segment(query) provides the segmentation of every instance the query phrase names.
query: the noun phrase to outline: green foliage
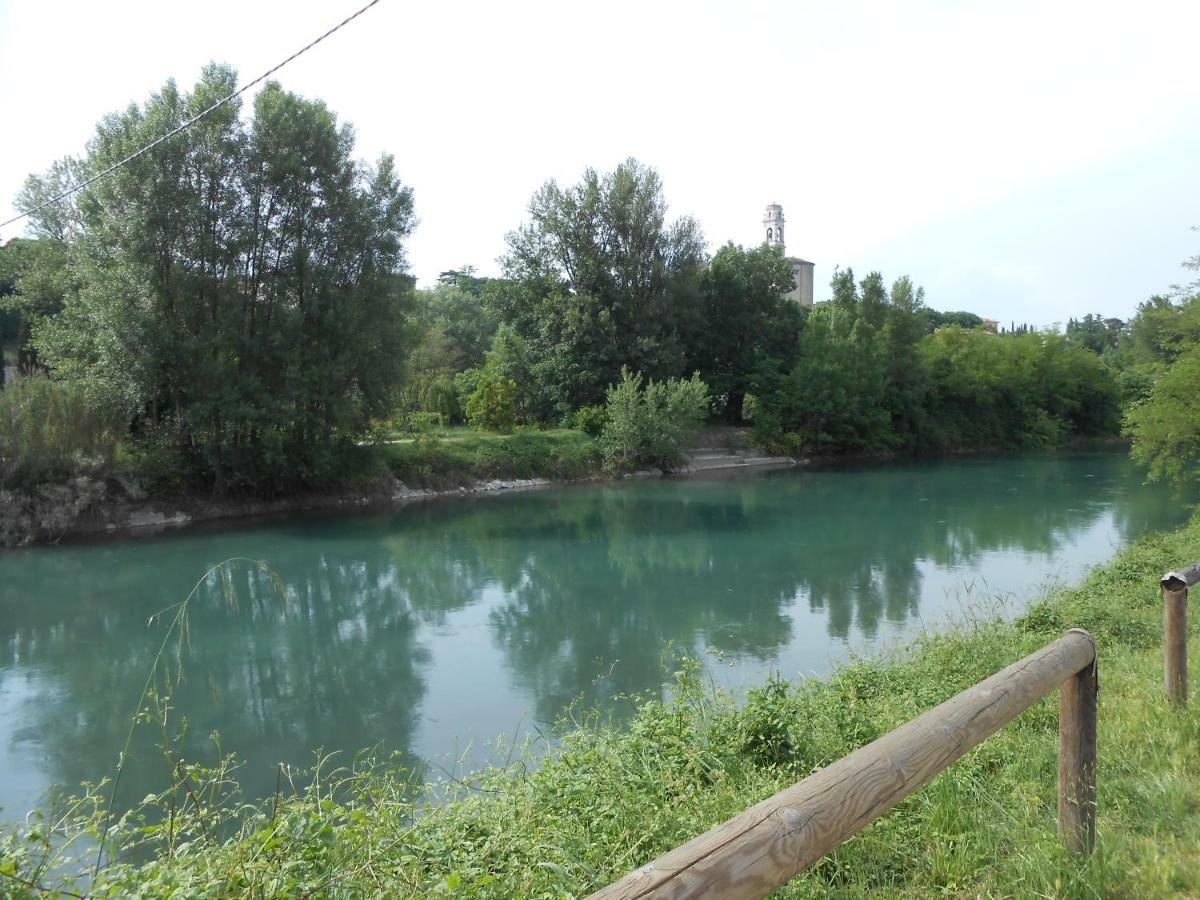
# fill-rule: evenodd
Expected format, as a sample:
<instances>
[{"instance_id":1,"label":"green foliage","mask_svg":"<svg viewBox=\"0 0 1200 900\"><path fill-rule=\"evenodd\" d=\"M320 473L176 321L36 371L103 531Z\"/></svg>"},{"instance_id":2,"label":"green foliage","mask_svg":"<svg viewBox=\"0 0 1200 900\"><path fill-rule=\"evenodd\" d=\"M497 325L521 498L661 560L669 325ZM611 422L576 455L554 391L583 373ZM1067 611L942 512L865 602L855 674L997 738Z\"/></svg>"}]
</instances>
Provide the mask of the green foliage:
<instances>
[{"instance_id":1,"label":"green foliage","mask_svg":"<svg viewBox=\"0 0 1200 900\"><path fill-rule=\"evenodd\" d=\"M1128 412L1125 425L1126 433L1133 438L1132 458L1146 467L1151 480L1163 479L1179 483L1200 479L1200 348L1192 348L1181 355L1153 385L1149 397Z\"/></svg>"},{"instance_id":2,"label":"green foliage","mask_svg":"<svg viewBox=\"0 0 1200 900\"><path fill-rule=\"evenodd\" d=\"M799 357L790 370L782 368L777 360L763 356L750 382L759 407L755 414L755 439L768 448L781 452L822 454L884 449L896 443L890 427L891 416L885 405L887 361L879 334L886 312L877 274L862 282L869 289L861 297L850 270L834 275L834 300L813 311L800 338Z\"/></svg>"},{"instance_id":3,"label":"green foliage","mask_svg":"<svg viewBox=\"0 0 1200 900\"><path fill-rule=\"evenodd\" d=\"M498 320L511 326L526 341L535 370L538 394L544 396L551 408L541 415L556 418L581 405L599 403L624 366L661 378L683 371L687 358L684 334L694 317L697 277L704 259L704 242L696 222L687 217L668 224L662 185L657 173L630 158L605 175L588 168L579 184L564 189L551 180L530 201L528 222L509 235L504 265L509 282L484 293Z\"/></svg>"},{"instance_id":4,"label":"green foliage","mask_svg":"<svg viewBox=\"0 0 1200 900\"><path fill-rule=\"evenodd\" d=\"M832 301L813 310L800 337L798 359L789 367L762 353L751 380L756 441L774 452L823 455L894 450L926 451L978 447L1041 447L1058 445L1072 436L1115 433L1119 417L1119 386L1112 369L1079 343L1052 332L998 335L984 329L945 324L928 334L929 311L923 306L923 292L901 277L888 292L877 272L856 283L850 270L834 274Z\"/></svg>"},{"instance_id":5,"label":"green foliage","mask_svg":"<svg viewBox=\"0 0 1200 900\"><path fill-rule=\"evenodd\" d=\"M495 435L475 433L454 434L437 441L405 441L385 445L379 448L394 476L409 488L443 489L497 480L544 478L560 480L582 479L595 475L601 466L596 442L578 430L523 430L510 435Z\"/></svg>"},{"instance_id":6,"label":"green foliage","mask_svg":"<svg viewBox=\"0 0 1200 900\"><path fill-rule=\"evenodd\" d=\"M482 365L496 328L496 323L479 293L483 279L472 279L474 290L468 290L462 280L443 280L434 289L417 291L415 295L414 316L416 326L425 336L413 353L415 370L453 373Z\"/></svg>"},{"instance_id":7,"label":"green foliage","mask_svg":"<svg viewBox=\"0 0 1200 900\"><path fill-rule=\"evenodd\" d=\"M497 432L510 432L516 425L515 399L518 385L512 379L491 370L485 370L484 375L466 403L466 414L468 422L474 427Z\"/></svg>"},{"instance_id":8,"label":"green foliage","mask_svg":"<svg viewBox=\"0 0 1200 900\"><path fill-rule=\"evenodd\" d=\"M32 329L36 324L56 315L62 310L66 293L74 286L68 266L67 245L49 236L34 240L12 239L0 249L0 348L9 345L15 347L18 372L25 376L44 370L32 339Z\"/></svg>"},{"instance_id":9,"label":"green foliage","mask_svg":"<svg viewBox=\"0 0 1200 900\"><path fill-rule=\"evenodd\" d=\"M949 326L924 339L919 350L932 382L930 409L933 431L928 437L932 448L975 446L1018 447L1054 446L1072 434L1095 435L1114 432L1119 416L1117 386L1112 372L1092 353L1056 334L1032 332L1000 336L977 330L967 331Z\"/></svg>"},{"instance_id":10,"label":"green foliage","mask_svg":"<svg viewBox=\"0 0 1200 900\"><path fill-rule=\"evenodd\" d=\"M589 722L567 731L536 762L514 747L511 764L421 787L395 760L360 758L336 770L324 761L313 773L289 773L277 795L257 804L242 804L231 759L206 768L170 759L187 777L191 792L164 790L125 817L105 823L102 789L64 803L59 815L34 818L0 838L0 872L6 894L19 898L40 896L44 887L83 890L94 896L434 896L448 893L479 897L584 896L850 752L1058 637L1066 627L1085 626L1097 637L1103 687L1098 725L1098 847L1086 862L1065 853L1056 831L1057 699L1046 698L778 892L783 898L964 896L1159 897L1187 895L1200 880L1200 821L1194 800L1200 792L1200 710L1168 708L1161 691L1160 604L1156 583L1162 572L1200 554L1200 521L1176 533L1148 538L1087 577L1077 589L1047 597L1016 622L974 622L950 633L926 635L890 659L852 663L828 679L788 684L776 678L751 691L743 703L704 686L699 664L686 659L667 700L641 699L627 728ZM104 829L117 854L94 881L57 882L95 859L87 837Z\"/></svg>"},{"instance_id":11,"label":"green foliage","mask_svg":"<svg viewBox=\"0 0 1200 900\"><path fill-rule=\"evenodd\" d=\"M461 412L458 392L454 382L448 375L439 375L429 379L422 385L420 397L421 411L436 415L440 424L444 425L456 420L460 417Z\"/></svg>"},{"instance_id":12,"label":"green foliage","mask_svg":"<svg viewBox=\"0 0 1200 900\"><path fill-rule=\"evenodd\" d=\"M927 334L947 325L967 329L981 328L983 324L982 318L976 314L964 311L954 311L944 312L925 307L918 311L918 318Z\"/></svg>"},{"instance_id":13,"label":"green foliage","mask_svg":"<svg viewBox=\"0 0 1200 900\"><path fill-rule=\"evenodd\" d=\"M270 82L255 98L252 117L243 118L235 101L81 192L75 203L34 215L35 227L65 248L69 281L60 312L33 322L33 341L44 363L85 387L90 397L132 419L137 434L174 453L177 467L215 489L269 493L300 484L324 484L335 478L341 461L374 420L390 412L408 338L406 314L410 291L401 243L413 226L411 192L400 184L389 156L370 169L354 160L353 134L322 102L306 100ZM189 95L169 82L146 102L102 120L79 172L90 175L170 129L237 86L234 70L212 64ZM31 181L30 202L65 175L54 173ZM17 298L28 294L23 278Z\"/></svg>"},{"instance_id":14,"label":"green foliage","mask_svg":"<svg viewBox=\"0 0 1200 900\"><path fill-rule=\"evenodd\" d=\"M605 406L595 405L587 405L580 408L567 416L563 422L566 427L578 429L593 438L599 438L603 432L607 421L607 410Z\"/></svg>"},{"instance_id":15,"label":"green foliage","mask_svg":"<svg viewBox=\"0 0 1200 900\"><path fill-rule=\"evenodd\" d=\"M1200 281L1177 290L1174 297L1156 296L1140 305L1136 317L1129 323L1127 339L1107 355L1119 369L1122 391L1128 408L1123 431L1133 439L1132 457L1146 467L1151 480L1168 480L1178 483L1195 481L1200 471L1200 368L1200 295ZM1187 269L1200 270L1200 255L1183 263Z\"/></svg>"},{"instance_id":16,"label":"green foliage","mask_svg":"<svg viewBox=\"0 0 1200 900\"><path fill-rule=\"evenodd\" d=\"M662 382L648 381L643 388L643 376L623 369L620 382L610 388L607 395L606 416L600 443L606 467L615 472L627 472L640 467L653 466L666 471L674 470L682 463L686 446L698 431L709 410L710 399L707 387L697 373L687 380L672 379Z\"/></svg>"},{"instance_id":17,"label":"green foliage","mask_svg":"<svg viewBox=\"0 0 1200 900\"><path fill-rule=\"evenodd\" d=\"M0 488L28 490L42 484L66 481L79 475L102 476L111 468L119 439L123 430L119 424L89 403L79 386L39 376L20 378L0 391Z\"/></svg>"},{"instance_id":18,"label":"green foliage","mask_svg":"<svg viewBox=\"0 0 1200 900\"><path fill-rule=\"evenodd\" d=\"M524 424L549 421L552 417L552 408L542 388L535 363L528 344L515 329L508 325L502 325L496 332L486 356L485 372L492 378L506 379L515 383L516 389L513 399L514 409L517 422Z\"/></svg>"},{"instance_id":19,"label":"green foliage","mask_svg":"<svg viewBox=\"0 0 1200 900\"><path fill-rule=\"evenodd\" d=\"M699 307L687 333L689 370L697 371L713 392L715 405L728 421L737 421L742 414L742 401L759 354L764 353L786 365L795 360L806 310L783 296L793 287L792 269L779 248L764 245L748 250L728 243L718 251L699 278Z\"/></svg>"},{"instance_id":20,"label":"green foliage","mask_svg":"<svg viewBox=\"0 0 1200 900\"><path fill-rule=\"evenodd\" d=\"M1125 323L1119 318L1106 318L1099 315L1088 314L1079 320L1072 319L1067 322L1066 337L1098 355L1103 355L1117 349L1126 333Z\"/></svg>"}]
</instances>

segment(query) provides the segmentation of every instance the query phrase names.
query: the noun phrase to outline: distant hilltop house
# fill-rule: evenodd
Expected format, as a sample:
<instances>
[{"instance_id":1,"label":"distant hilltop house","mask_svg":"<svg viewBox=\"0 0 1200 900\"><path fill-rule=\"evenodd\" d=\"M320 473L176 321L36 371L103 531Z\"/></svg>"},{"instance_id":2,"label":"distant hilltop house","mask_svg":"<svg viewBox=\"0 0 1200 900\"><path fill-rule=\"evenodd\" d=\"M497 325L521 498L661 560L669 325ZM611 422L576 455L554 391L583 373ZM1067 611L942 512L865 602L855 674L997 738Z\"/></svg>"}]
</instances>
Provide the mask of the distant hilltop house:
<instances>
[{"instance_id":1,"label":"distant hilltop house","mask_svg":"<svg viewBox=\"0 0 1200 900\"><path fill-rule=\"evenodd\" d=\"M800 258L786 255L784 239L784 228L785 222L782 207L775 202L767 206L763 220L766 244L773 247L779 247L785 254L785 259L791 264L795 283L794 289L784 296L806 306L813 306L813 285L814 263Z\"/></svg>"}]
</instances>

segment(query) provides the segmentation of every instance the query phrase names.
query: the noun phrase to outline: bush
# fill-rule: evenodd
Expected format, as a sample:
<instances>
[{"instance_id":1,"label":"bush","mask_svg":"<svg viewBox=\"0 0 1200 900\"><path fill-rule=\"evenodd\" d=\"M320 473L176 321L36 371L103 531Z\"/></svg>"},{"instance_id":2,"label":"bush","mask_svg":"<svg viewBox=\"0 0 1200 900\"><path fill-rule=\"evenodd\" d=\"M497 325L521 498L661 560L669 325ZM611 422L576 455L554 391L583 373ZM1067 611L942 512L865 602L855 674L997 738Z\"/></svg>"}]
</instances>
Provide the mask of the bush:
<instances>
[{"instance_id":1,"label":"bush","mask_svg":"<svg viewBox=\"0 0 1200 900\"><path fill-rule=\"evenodd\" d=\"M708 412L710 400L707 386L696 373L688 380L672 379L662 382L649 381L644 388L642 374L631 375L627 369L622 369L622 382L608 389L605 423L600 441L605 464L611 471L624 472L642 466L652 466L668 471L676 469L683 460L685 446L695 435Z\"/></svg>"},{"instance_id":2,"label":"bush","mask_svg":"<svg viewBox=\"0 0 1200 900\"><path fill-rule=\"evenodd\" d=\"M564 422L566 427L581 431L594 438L600 437L607 422L607 412L604 406L596 405L585 405L567 416Z\"/></svg>"},{"instance_id":3,"label":"bush","mask_svg":"<svg viewBox=\"0 0 1200 900\"><path fill-rule=\"evenodd\" d=\"M111 418L97 410L87 402L81 389L73 384L39 376L15 380L0 392L0 487L24 490L46 483L61 482L80 475L102 476L110 470L122 431Z\"/></svg>"},{"instance_id":4,"label":"bush","mask_svg":"<svg viewBox=\"0 0 1200 900\"><path fill-rule=\"evenodd\" d=\"M516 424L515 401L517 386L514 380L485 371L477 387L468 400L466 410L468 422L474 427L505 433L512 431Z\"/></svg>"},{"instance_id":5,"label":"bush","mask_svg":"<svg viewBox=\"0 0 1200 900\"><path fill-rule=\"evenodd\" d=\"M443 424L441 416L435 412L425 411L419 411L407 414L403 420L403 428L406 433L421 435L433 434L437 428Z\"/></svg>"}]
</instances>

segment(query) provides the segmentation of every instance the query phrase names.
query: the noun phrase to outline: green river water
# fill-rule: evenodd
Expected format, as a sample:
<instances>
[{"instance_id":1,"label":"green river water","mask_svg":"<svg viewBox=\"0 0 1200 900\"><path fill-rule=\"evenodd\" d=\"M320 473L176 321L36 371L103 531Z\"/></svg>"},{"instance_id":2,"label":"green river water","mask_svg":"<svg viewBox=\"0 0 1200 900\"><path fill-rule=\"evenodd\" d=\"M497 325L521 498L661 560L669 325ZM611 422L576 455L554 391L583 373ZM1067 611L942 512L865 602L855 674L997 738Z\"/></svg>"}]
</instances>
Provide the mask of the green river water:
<instances>
[{"instance_id":1,"label":"green river water","mask_svg":"<svg viewBox=\"0 0 1200 900\"><path fill-rule=\"evenodd\" d=\"M234 555L265 561L289 589L286 603L263 575L245 566L232 577L234 604L216 581L203 587L189 611L190 643L174 707L188 719L190 752L211 760L210 732L242 760L241 779L250 797L273 790L277 762L308 766L317 747L349 755L371 746L446 770L487 760L497 735L544 731L569 708L625 715L631 694L662 694L674 652L702 654L718 682L736 689L776 671L791 679L826 672L840 661L965 615L1011 615L1047 584L1069 582L1146 530L1172 527L1187 518L1187 507L1166 488L1146 486L1120 450L959 459L545 489L497 496L450 499L352 516L298 517L136 539L8 551L0 554L0 819L19 819L51 785L75 785L113 772L136 701L162 639L165 623L147 624L153 612L182 599L207 568ZM147 740L139 742L118 803L132 802L164 782Z\"/></svg>"}]
</instances>

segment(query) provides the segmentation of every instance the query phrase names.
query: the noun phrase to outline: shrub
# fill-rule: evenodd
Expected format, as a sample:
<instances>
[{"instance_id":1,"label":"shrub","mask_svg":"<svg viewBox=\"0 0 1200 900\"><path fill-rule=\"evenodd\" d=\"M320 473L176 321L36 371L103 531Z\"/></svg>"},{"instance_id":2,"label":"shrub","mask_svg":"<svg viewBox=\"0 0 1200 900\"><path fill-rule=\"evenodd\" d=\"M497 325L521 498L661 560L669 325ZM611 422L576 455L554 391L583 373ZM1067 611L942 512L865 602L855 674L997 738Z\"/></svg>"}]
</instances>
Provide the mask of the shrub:
<instances>
[{"instance_id":1,"label":"shrub","mask_svg":"<svg viewBox=\"0 0 1200 900\"><path fill-rule=\"evenodd\" d=\"M517 388L516 381L485 371L476 388L468 400L466 410L468 422L475 427L505 433L512 431L516 424L515 403Z\"/></svg>"},{"instance_id":2,"label":"shrub","mask_svg":"<svg viewBox=\"0 0 1200 900\"><path fill-rule=\"evenodd\" d=\"M403 424L405 432L419 435L432 434L442 423L440 415L434 412L426 411L420 411L411 413L404 417Z\"/></svg>"},{"instance_id":3,"label":"shrub","mask_svg":"<svg viewBox=\"0 0 1200 900\"><path fill-rule=\"evenodd\" d=\"M567 427L584 432L594 438L599 438L603 431L607 421L607 412L605 407L600 405L585 405L567 416L564 423Z\"/></svg>"},{"instance_id":4,"label":"shrub","mask_svg":"<svg viewBox=\"0 0 1200 900\"><path fill-rule=\"evenodd\" d=\"M684 448L697 432L709 409L709 389L696 373L689 380L672 379L662 382L649 381L644 388L642 374L633 375L626 369L622 369L622 382L608 389L605 423L601 437L601 447L606 467L614 471L628 471L639 466L653 466L666 471L675 470L683 460Z\"/></svg>"},{"instance_id":5,"label":"shrub","mask_svg":"<svg viewBox=\"0 0 1200 900\"><path fill-rule=\"evenodd\" d=\"M79 475L103 476L111 468L121 430L111 418L88 403L81 389L74 384L38 376L15 380L0 392L0 488L27 489L49 482L61 482Z\"/></svg>"},{"instance_id":6,"label":"shrub","mask_svg":"<svg viewBox=\"0 0 1200 900\"><path fill-rule=\"evenodd\" d=\"M756 417L759 413L761 408L760 402L757 396L751 393L746 393L742 398L741 418L745 421L752 422L756 421Z\"/></svg>"}]
</instances>

